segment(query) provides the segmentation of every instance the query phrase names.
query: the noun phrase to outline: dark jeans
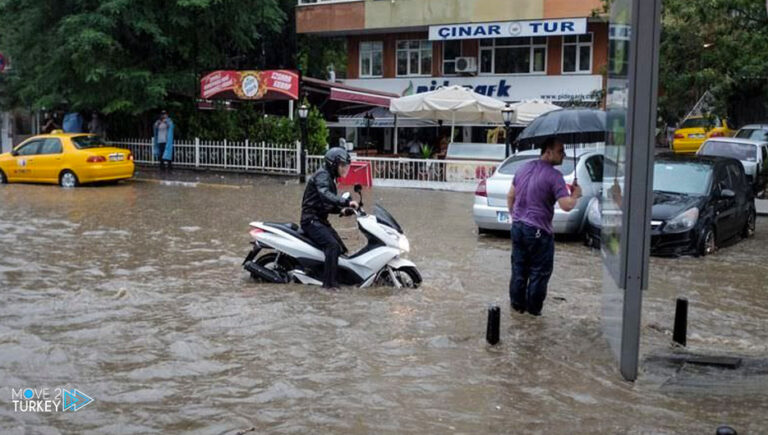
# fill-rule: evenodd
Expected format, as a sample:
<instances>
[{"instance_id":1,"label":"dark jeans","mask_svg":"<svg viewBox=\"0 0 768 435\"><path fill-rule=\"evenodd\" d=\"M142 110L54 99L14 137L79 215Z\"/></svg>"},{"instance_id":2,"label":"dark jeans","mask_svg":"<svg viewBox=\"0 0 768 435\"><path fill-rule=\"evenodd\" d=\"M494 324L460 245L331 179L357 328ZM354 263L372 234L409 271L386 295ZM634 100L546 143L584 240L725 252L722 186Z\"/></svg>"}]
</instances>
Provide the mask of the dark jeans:
<instances>
[{"instance_id":1,"label":"dark jeans","mask_svg":"<svg viewBox=\"0 0 768 435\"><path fill-rule=\"evenodd\" d=\"M512 277L510 281L510 297L513 308L522 311L527 311L532 314L540 315L547 292L547 286L553 270L554 254L554 240L553 236L535 227L520 222L516 222L512 224L511 235L513 245L512 256Z\"/></svg>"},{"instance_id":2,"label":"dark jeans","mask_svg":"<svg viewBox=\"0 0 768 435\"><path fill-rule=\"evenodd\" d=\"M167 165L168 169L172 169L172 160L167 160L163 159L166 147L166 143L164 142L160 142L162 143L158 143L159 156L158 161L159 159L159 164L161 169L166 167L165 166Z\"/></svg>"},{"instance_id":3,"label":"dark jeans","mask_svg":"<svg viewBox=\"0 0 768 435\"><path fill-rule=\"evenodd\" d=\"M329 225L324 224L316 220L314 220L306 224L302 225L302 229L305 234L322 248L325 256L324 272L323 277L323 287L338 287L337 279L338 259L343 251L342 246L339 242L340 238L334 229Z\"/></svg>"}]
</instances>

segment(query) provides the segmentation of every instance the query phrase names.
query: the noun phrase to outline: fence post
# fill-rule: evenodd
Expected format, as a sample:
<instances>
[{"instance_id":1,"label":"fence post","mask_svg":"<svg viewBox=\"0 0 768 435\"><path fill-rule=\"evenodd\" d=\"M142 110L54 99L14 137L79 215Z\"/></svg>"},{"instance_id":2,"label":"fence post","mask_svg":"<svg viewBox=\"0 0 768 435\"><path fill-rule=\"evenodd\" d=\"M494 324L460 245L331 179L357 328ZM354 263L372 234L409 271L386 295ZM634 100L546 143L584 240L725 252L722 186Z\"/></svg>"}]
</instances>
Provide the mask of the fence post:
<instances>
[{"instance_id":1,"label":"fence post","mask_svg":"<svg viewBox=\"0 0 768 435\"><path fill-rule=\"evenodd\" d=\"M195 168L199 168L200 160L200 148L199 150L200 145L200 141L198 137L195 137L194 147L195 159Z\"/></svg>"},{"instance_id":2,"label":"fence post","mask_svg":"<svg viewBox=\"0 0 768 435\"><path fill-rule=\"evenodd\" d=\"M249 165L249 160L248 156L249 148L249 140L247 137L245 140L245 169L247 172Z\"/></svg>"},{"instance_id":3,"label":"fence post","mask_svg":"<svg viewBox=\"0 0 768 435\"><path fill-rule=\"evenodd\" d=\"M296 156L296 173L299 174L301 170L301 157L302 159L301 151L301 147L299 141L295 141ZM305 164L309 163L305 161Z\"/></svg>"},{"instance_id":4,"label":"fence post","mask_svg":"<svg viewBox=\"0 0 768 435\"><path fill-rule=\"evenodd\" d=\"M227 139L224 139L223 142L224 159L223 162L224 168L227 168Z\"/></svg>"}]
</instances>

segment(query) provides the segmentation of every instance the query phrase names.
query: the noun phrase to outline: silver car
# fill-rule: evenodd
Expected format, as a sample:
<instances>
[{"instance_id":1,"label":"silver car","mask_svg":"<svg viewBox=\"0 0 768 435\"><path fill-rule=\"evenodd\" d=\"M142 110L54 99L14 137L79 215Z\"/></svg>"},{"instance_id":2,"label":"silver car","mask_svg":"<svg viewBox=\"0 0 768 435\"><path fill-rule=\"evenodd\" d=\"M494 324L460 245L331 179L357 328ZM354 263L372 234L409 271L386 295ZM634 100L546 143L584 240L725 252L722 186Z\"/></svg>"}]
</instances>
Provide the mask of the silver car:
<instances>
[{"instance_id":1,"label":"silver car","mask_svg":"<svg viewBox=\"0 0 768 435\"><path fill-rule=\"evenodd\" d=\"M751 125L746 125L739 129L734 136L735 138L756 140L764 142L768 141L768 124L749 124Z\"/></svg>"},{"instance_id":2,"label":"silver car","mask_svg":"<svg viewBox=\"0 0 768 435\"><path fill-rule=\"evenodd\" d=\"M577 234L583 232L585 221L585 211L591 198L599 194L602 185L603 167L606 162L613 164L611 160L605 159L602 153L594 149L576 150L576 160L574 161L573 152L569 151L561 166L556 167L563 175L566 182L569 186L573 183L575 165L578 183L582 188L583 195L574 209L568 212L561 210L556 203L553 224L553 229L556 234ZM540 150L521 151L508 158L499 166L491 177L480 182L476 191L473 212L474 221L481 233L490 230L510 230L511 221L507 207L507 195L516 171L526 163L534 159L540 158Z\"/></svg>"},{"instance_id":3,"label":"silver car","mask_svg":"<svg viewBox=\"0 0 768 435\"><path fill-rule=\"evenodd\" d=\"M734 158L741 161L748 179L753 186L756 192L760 191L764 188L766 180L768 179L768 140L759 140L725 137L720 138L712 138L705 141L697 151L697 155L710 156L727 157Z\"/></svg>"}]
</instances>

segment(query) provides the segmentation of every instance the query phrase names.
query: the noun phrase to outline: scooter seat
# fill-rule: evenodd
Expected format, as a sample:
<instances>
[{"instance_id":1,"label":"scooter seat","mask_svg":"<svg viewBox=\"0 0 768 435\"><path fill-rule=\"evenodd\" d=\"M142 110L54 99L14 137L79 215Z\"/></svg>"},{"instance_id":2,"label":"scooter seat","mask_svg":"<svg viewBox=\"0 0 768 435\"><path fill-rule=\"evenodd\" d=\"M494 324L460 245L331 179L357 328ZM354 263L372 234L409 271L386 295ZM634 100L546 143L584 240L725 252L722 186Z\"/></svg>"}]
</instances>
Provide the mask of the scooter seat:
<instances>
[{"instance_id":1,"label":"scooter seat","mask_svg":"<svg viewBox=\"0 0 768 435\"><path fill-rule=\"evenodd\" d=\"M299 226L294 223L273 223L265 222L264 225L276 228L298 238L314 247L318 247L316 243L306 236Z\"/></svg>"}]
</instances>

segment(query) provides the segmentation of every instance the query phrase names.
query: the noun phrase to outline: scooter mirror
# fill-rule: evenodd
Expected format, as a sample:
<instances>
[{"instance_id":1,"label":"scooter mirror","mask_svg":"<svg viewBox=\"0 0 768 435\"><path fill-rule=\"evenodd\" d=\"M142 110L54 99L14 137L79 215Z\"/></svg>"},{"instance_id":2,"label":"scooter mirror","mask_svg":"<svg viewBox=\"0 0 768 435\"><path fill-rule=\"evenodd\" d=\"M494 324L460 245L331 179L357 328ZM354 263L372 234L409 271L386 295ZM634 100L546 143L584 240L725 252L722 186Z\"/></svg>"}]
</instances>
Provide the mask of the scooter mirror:
<instances>
[{"instance_id":1,"label":"scooter mirror","mask_svg":"<svg viewBox=\"0 0 768 435\"><path fill-rule=\"evenodd\" d=\"M351 198L351 193L349 192L345 192L342 194L342 198L346 200Z\"/></svg>"},{"instance_id":2,"label":"scooter mirror","mask_svg":"<svg viewBox=\"0 0 768 435\"><path fill-rule=\"evenodd\" d=\"M355 192L357 193L361 193L362 191L362 185L360 184L355 184L354 189Z\"/></svg>"}]
</instances>

